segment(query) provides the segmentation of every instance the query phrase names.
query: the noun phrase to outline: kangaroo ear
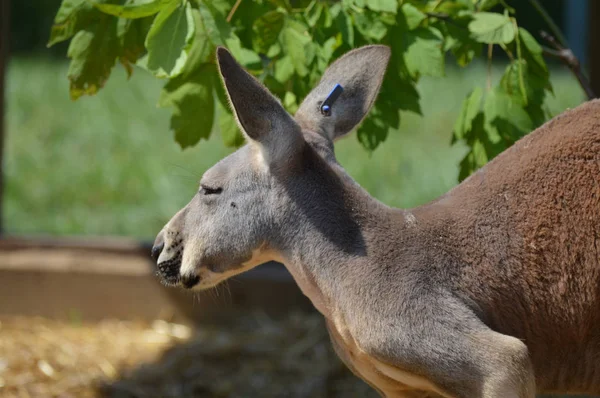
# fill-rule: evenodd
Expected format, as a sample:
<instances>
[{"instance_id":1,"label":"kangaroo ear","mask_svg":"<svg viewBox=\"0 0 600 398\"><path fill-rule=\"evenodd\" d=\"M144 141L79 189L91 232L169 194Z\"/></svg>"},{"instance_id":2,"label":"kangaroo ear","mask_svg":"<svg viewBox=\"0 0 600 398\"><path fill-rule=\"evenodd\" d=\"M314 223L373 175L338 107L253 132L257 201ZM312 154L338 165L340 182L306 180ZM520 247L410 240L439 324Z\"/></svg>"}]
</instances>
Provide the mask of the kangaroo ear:
<instances>
[{"instance_id":1,"label":"kangaroo ear","mask_svg":"<svg viewBox=\"0 0 600 398\"><path fill-rule=\"evenodd\" d=\"M276 98L262 84L239 65L230 53L224 47L218 47L217 52L217 61L219 69L226 91L240 127L248 139L259 144L263 150L263 154L272 162L290 156L292 151L299 147L303 140L300 127L287 112Z\"/></svg>"},{"instance_id":2,"label":"kangaroo ear","mask_svg":"<svg viewBox=\"0 0 600 398\"><path fill-rule=\"evenodd\" d=\"M311 91L300 106L295 116L296 121L304 128L315 131L327 137L332 141L348 133L358 125L368 113L374 102L381 86L390 56L390 47L379 45L370 45L349 52L336 61L327 69L318 85ZM331 107L331 113L327 116L322 114L320 107L337 83L343 87L343 92Z\"/></svg>"}]
</instances>

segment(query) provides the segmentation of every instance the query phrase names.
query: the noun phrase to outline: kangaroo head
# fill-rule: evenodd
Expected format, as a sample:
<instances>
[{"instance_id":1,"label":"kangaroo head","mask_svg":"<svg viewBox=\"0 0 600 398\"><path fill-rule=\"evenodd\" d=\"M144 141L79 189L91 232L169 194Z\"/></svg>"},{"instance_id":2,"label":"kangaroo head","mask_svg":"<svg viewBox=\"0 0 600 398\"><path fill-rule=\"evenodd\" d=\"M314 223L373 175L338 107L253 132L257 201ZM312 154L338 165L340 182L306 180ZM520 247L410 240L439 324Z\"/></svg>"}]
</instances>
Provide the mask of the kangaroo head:
<instances>
[{"instance_id":1,"label":"kangaroo head","mask_svg":"<svg viewBox=\"0 0 600 398\"><path fill-rule=\"evenodd\" d=\"M357 242L346 226L326 233L329 224L339 225L342 219L343 181L348 181L333 155L333 141L349 132L365 117L377 96L391 51L385 46L368 46L350 52L330 66L317 86L305 99L294 117L287 113L278 100L258 81L243 69L225 48L218 48L217 55L219 70L238 123L246 138L247 144L215 165L202 176L199 189L190 202L169 221L157 236L153 250L160 276L166 284L179 285L189 288L208 288L234 275L271 260L283 261L285 250L298 233L309 228L320 228L324 239L333 239L342 249ZM328 112L321 112L321 105L337 83L343 87L343 92Z\"/></svg>"}]
</instances>

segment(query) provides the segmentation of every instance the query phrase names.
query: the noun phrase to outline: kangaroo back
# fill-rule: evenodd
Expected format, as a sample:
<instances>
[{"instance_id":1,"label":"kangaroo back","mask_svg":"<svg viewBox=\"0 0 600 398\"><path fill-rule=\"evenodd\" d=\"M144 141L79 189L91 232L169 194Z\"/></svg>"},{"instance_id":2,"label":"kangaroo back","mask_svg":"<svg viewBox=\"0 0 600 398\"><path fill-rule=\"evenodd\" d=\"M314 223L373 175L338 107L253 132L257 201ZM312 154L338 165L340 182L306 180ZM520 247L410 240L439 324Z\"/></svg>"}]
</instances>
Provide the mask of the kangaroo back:
<instances>
[{"instance_id":1,"label":"kangaroo back","mask_svg":"<svg viewBox=\"0 0 600 398\"><path fill-rule=\"evenodd\" d=\"M600 100L595 100L560 115L524 138L439 200L418 210L435 220L435 228L448 236L446 248L461 266L458 275L454 277L455 289L468 297L489 326L496 331L522 339L528 346L536 373L545 377L538 381L538 387L567 388L583 391L591 385L600 386L600 363L594 359L600 357L600 188ZM560 385L561 380L578 380L574 385Z\"/></svg>"}]
</instances>

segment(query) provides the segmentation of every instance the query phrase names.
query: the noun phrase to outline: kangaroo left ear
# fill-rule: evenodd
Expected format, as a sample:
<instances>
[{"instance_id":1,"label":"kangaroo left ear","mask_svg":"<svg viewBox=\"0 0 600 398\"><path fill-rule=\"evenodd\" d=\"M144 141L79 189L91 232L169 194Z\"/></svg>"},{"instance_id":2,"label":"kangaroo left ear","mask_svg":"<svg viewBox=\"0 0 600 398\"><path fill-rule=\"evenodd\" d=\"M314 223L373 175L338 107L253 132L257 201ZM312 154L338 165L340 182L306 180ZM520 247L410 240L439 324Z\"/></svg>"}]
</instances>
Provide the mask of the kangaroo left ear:
<instances>
[{"instance_id":1,"label":"kangaroo left ear","mask_svg":"<svg viewBox=\"0 0 600 398\"><path fill-rule=\"evenodd\" d=\"M370 45L352 51L343 56L331 65L324 74L320 82L308 95L300 106L295 116L296 121L304 128L318 132L333 141L353 130L369 112L376 98L383 80L391 52L389 47L381 45ZM321 108L323 103L327 99L338 84L344 89L331 106L329 112L323 112Z\"/></svg>"},{"instance_id":2,"label":"kangaroo left ear","mask_svg":"<svg viewBox=\"0 0 600 398\"><path fill-rule=\"evenodd\" d=\"M257 80L242 68L225 48L219 47L217 51L217 61L220 73L233 109L240 127L248 139L259 144L269 161L277 161L290 156L292 151L298 148L303 141L300 128L275 97Z\"/></svg>"}]
</instances>

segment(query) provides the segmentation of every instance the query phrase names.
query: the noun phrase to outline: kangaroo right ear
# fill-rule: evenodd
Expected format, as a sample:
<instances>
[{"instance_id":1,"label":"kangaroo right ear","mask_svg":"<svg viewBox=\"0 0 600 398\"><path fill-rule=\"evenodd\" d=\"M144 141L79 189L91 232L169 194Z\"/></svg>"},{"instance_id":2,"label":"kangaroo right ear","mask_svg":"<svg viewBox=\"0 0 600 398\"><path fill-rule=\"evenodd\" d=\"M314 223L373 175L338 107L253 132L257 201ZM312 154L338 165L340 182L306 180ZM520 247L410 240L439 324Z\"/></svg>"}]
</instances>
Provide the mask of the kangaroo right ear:
<instances>
[{"instance_id":1,"label":"kangaroo right ear","mask_svg":"<svg viewBox=\"0 0 600 398\"><path fill-rule=\"evenodd\" d=\"M332 141L352 131L368 113L374 102L381 86L391 53L389 47L381 45L370 45L349 52L332 64L325 72L320 82L308 95L300 106L295 116L296 121L304 128L317 132L327 137ZM337 83L343 87L343 92L331 107L331 112L328 116L322 113L320 107Z\"/></svg>"}]
</instances>

